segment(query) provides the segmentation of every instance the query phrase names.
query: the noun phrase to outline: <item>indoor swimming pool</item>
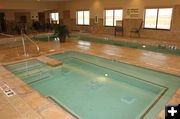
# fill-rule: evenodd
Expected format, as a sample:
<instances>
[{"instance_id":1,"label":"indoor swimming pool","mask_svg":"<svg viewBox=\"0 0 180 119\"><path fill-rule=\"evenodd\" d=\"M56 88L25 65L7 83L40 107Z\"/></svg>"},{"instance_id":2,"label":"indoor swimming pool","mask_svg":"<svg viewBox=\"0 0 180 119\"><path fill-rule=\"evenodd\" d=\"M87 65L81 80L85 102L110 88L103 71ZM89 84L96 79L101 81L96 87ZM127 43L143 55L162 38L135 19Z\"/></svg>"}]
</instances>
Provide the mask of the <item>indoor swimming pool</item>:
<instances>
[{"instance_id":1,"label":"indoor swimming pool","mask_svg":"<svg viewBox=\"0 0 180 119\"><path fill-rule=\"evenodd\" d=\"M140 67L124 63L118 61L110 60L99 57L78 52L69 51L64 53L59 54L51 55L49 57L63 62L63 65L58 66L54 67L49 66L35 59L12 64L5 65L6 68L19 77L29 85L38 91L43 95L48 97L57 103L77 118L82 119L137 119L142 118L149 119L154 118L165 105L170 98L176 90L176 89L180 87L180 77L173 75Z\"/></svg>"}]
</instances>

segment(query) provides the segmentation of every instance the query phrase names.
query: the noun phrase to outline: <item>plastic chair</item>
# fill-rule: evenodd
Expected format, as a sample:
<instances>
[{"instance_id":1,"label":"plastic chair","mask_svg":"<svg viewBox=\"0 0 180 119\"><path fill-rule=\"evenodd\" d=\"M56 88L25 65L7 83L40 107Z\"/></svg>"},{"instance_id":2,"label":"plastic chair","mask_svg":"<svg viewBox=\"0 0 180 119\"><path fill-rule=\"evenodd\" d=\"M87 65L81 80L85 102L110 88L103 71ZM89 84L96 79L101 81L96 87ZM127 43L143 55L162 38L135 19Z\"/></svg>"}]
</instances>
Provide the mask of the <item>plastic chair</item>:
<instances>
[{"instance_id":1,"label":"plastic chair","mask_svg":"<svg viewBox=\"0 0 180 119\"><path fill-rule=\"evenodd\" d=\"M123 31L124 33L123 26L123 21L116 21L116 24L114 34L116 37L117 32L121 32L123 37Z\"/></svg>"}]
</instances>

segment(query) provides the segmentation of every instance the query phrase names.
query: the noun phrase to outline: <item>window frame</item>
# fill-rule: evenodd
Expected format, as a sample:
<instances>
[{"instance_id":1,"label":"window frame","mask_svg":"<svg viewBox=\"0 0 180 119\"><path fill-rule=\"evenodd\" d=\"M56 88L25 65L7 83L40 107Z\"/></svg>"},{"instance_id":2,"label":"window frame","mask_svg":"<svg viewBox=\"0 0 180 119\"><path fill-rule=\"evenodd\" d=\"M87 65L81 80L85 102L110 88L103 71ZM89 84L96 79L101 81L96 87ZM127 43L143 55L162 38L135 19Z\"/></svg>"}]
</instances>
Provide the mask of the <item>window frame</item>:
<instances>
[{"instance_id":1,"label":"window frame","mask_svg":"<svg viewBox=\"0 0 180 119\"><path fill-rule=\"evenodd\" d=\"M123 11L124 13L123 8L111 8L113 9L109 8L111 9L104 9L104 18L103 16L104 20L104 23L102 24L106 27L116 27L114 23L115 17L115 10L122 10L122 20L120 21L123 21ZM113 25L111 26L106 25L106 10L113 10Z\"/></svg>"},{"instance_id":2,"label":"window frame","mask_svg":"<svg viewBox=\"0 0 180 119\"><path fill-rule=\"evenodd\" d=\"M84 9L82 10L76 10L76 25L79 26L90 26L90 10L88 9ZM83 13L83 24L78 24L78 12L79 12L82 11ZM84 22L85 19L84 16L84 12L87 11L89 12L89 24L85 24L85 20Z\"/></svg>"},{"instance_id":3,"label":"window frame","mask_svg":"<svg viewBox=\"0 0 180 119\"><path fill-rule=\"evenodd\" d=\"M172 22L173 12L173 7L160 7L152 8L154 7L150 8L145 8L144 11L144 21L143 25L144 23L143 28L144 29L157 30L159 30L170 31L172 26ZM170 24L170 28L169 29L157 28L158 24L159 14L159 9L167 9L170 8L172 9L171 19ZM156 28L147 28L145 27L146 13L146 9L157 9L156 23Z\"/></svg>"}]
</instances>

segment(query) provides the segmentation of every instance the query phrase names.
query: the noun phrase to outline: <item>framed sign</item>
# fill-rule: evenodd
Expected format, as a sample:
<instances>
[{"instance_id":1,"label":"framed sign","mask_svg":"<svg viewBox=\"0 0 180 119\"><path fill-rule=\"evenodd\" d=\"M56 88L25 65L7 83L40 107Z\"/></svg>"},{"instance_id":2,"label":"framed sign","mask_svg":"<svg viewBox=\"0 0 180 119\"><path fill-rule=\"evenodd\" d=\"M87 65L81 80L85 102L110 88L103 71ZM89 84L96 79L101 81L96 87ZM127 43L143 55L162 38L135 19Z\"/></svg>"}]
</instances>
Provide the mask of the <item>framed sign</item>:
<instances>
[{"instance_id":1,"label":"framed sign","mask_svg":"<svg viewBox=\"0 0 180 119\"><path fill-rule=\"evenodd\" d=\"M138 18L139 16L139 9L137 8L130 8L126 9L126 14L128 18Z\"/></svg>"}]
</instances>

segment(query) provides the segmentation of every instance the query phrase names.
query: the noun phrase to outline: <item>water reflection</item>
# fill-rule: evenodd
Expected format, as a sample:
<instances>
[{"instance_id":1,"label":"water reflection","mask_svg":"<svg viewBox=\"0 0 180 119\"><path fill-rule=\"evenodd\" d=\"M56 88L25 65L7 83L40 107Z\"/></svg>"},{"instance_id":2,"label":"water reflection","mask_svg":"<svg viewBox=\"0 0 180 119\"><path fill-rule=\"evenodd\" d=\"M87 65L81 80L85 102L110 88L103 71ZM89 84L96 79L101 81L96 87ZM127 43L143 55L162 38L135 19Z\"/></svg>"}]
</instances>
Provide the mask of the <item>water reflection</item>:
<instances>
[{"instance_id":1,"label":"water reflection","mask_svg":"<svg viewBox=\"0 0 180 119\"><path fill-rule=\"evenodd\" d=\"M82 49L89 49L91 45L91 43L86 41L78 41L78 47Z\"/></svg>"}]
</instances>

